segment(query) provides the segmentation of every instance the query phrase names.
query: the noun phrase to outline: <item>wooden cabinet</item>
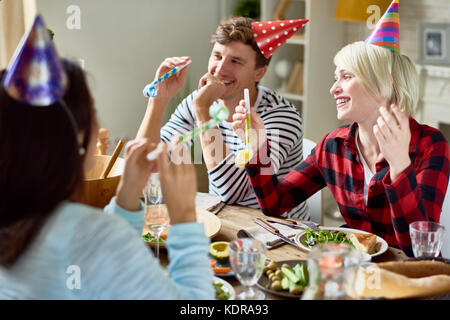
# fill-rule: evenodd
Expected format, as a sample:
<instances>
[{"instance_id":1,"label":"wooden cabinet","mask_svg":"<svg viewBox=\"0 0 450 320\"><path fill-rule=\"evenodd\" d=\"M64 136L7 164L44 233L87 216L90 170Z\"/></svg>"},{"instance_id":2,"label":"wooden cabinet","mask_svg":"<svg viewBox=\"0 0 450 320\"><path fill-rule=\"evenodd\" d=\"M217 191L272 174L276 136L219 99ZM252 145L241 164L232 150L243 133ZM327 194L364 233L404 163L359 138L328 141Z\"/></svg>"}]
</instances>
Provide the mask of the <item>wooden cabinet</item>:
<instances>
[{"instance_id":1,"label":"wooden cabinet","mask_svg":"<svg viewBox=\"0 0 450 320\"><path fill-rule=\"evenodd\" d=\"M288 40L286 44L274 54L267 73L260 85L274 89L284 96L296 106L302 116L304 133L305 137L317 142L327 133L341 125L336 116L335 102L329 91L333 81L335 67L333 61L334 56L344 44L344 27L343 22L334 19L334 13L336 5L336 0L291 0L285 12L285 19L310 19L307 25L299 33ZM261 21L275 20L273 15L281 0L261 0ZM289 62L291 71L285 87L282 86L282 80L277 74L276 69L283 66L278 65L282 60ZM302 78L298 80L294 79L299 69L302 74ZM297 82L297 86L288 86L290 81ZM286 91L290 87L292 92Z\"/></svg>"}]
</instances>

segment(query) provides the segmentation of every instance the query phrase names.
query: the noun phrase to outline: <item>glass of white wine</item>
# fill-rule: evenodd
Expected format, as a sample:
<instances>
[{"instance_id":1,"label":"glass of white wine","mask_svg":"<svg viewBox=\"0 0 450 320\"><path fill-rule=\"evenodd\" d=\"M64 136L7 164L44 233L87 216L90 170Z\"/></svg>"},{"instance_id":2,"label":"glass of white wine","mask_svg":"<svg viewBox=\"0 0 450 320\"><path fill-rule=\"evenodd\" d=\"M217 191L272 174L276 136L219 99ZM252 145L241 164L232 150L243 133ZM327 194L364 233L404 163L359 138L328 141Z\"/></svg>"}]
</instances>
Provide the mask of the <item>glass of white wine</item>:
<instances>
[{"instance_id":1,"label":"glass of white wine","mask_svg":"<svg viewBox=\"0 0 450 320\"><path fill-rule=\"evenodd\" d=\"M170 220L166 206L163 204L163 200L161 188L159 178L159 173L152 173L146 186L143 191L145 202L145 221L146 225L152 232L156 239L156 256L159 260L160 238L161 234L164 230L169 224Z\"/></svg>"}]
</instances>

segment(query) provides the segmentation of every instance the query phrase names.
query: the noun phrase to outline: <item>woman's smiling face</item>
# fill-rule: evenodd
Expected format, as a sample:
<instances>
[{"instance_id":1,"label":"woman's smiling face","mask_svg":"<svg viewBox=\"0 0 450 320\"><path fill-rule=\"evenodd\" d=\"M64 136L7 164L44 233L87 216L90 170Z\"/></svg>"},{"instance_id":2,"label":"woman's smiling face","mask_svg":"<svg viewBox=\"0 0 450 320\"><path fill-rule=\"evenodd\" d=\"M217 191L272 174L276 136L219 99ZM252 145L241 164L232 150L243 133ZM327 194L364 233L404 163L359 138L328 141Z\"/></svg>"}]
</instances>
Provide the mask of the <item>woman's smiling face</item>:
<instances>
[{"instance_id":1,"label":"woman's smiling face","mask_svg":"<svg viewBox=\"0 0 450 320\"><path fill-rule=\"evenodd\" d=\"M330 91L336 101L337 113L337 118L340 120L362 122L372 119L375 121L378 114L378 108L386 103L385 99L378 99L371 94L364 86L358 77L351 72L340 67L337 67L335 71L335 81Z\"/></svg>"}]
</instances>

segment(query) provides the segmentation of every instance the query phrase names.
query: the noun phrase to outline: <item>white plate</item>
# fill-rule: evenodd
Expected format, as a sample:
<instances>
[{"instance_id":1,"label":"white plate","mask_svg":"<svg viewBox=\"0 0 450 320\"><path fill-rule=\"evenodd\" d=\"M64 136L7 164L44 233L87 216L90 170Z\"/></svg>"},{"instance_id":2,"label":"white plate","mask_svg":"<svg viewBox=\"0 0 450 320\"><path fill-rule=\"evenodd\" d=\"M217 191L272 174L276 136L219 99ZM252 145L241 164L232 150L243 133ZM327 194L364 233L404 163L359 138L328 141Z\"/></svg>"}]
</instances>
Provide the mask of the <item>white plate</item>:
<instances>
[{"instance_id":1,"label":"white plate","mask_svg":"<svg viewBox=\"0 0 450 320\"><path fill-rule=\"evenodd\" d=\"M329 231L343 231L347 233L356 233L369 234L371 233L360 230L347 228L331 227L318 227L322 230ZM382 254L387 251L388 247L388 245L386 241L382 238L378 236L377 237L377 242L381 242L381 246L379 251L369 255L372 257L374 257ZM308 247L302 244L300 240L301 237L307 233L303 231L296 235L294 239L297 244L304 249L308 251L312 250Z\"/></svg>"},{"instance_id":2,"label":"white plate","mask_svg":"<svg viewBox=\"0 0 450 320\"><path fill-rule=\"evenodd\" d=\"M213 278L213 282L214 284L218 283L222 283L222 288L225 292L229 292L230 294L230 298L227 300L235 300L235 291L231 284L224 280L218 277L214 276Z\"/></svg>"},{"instance_id":3,"label":"white plate","mask_svg":"<svg viewBox=\"0 0 450 320\"><path fill-rule=\"evenodd\" d=\"M205 233L207 237L212 238L220 232L221 228L221 220L216 216L212 213L206 210L197 207L196 210L197 218L197 222L204 224ZM152 233L144 223L142 235L149 232ZM144 242L152 247L156 247L156 242ZM167 239L168 228L166 228L162 233ZM166 243L160 243L160 248L166 248ZM165 203L161 205L154 205L157 206L162 206L166 207Z\"/></svg>"}]
</instances>

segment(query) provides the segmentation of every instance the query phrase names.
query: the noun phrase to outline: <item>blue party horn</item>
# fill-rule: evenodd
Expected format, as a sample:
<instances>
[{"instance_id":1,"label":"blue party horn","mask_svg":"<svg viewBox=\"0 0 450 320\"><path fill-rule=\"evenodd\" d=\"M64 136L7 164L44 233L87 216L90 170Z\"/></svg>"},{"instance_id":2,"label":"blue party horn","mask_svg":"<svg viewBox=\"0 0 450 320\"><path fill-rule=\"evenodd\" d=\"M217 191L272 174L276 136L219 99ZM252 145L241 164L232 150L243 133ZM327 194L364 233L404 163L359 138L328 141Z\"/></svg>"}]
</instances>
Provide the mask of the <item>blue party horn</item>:
<instances>
[{"instance_id":1,"label":"blue party horn","mask_svg":"<svg viewBox=\"0 0 450 320\"><path fill-rule=\"evenodd\" d=\"M161 83L174 75L178 72L179 72L187 66L193 61L189 59L189 61L182 65L174 68L153 82L145 86L144 90L143 91L144 96L148 98L151 97L156 97L157 95L157 88Z\"/></svg>"}]
</instances>

